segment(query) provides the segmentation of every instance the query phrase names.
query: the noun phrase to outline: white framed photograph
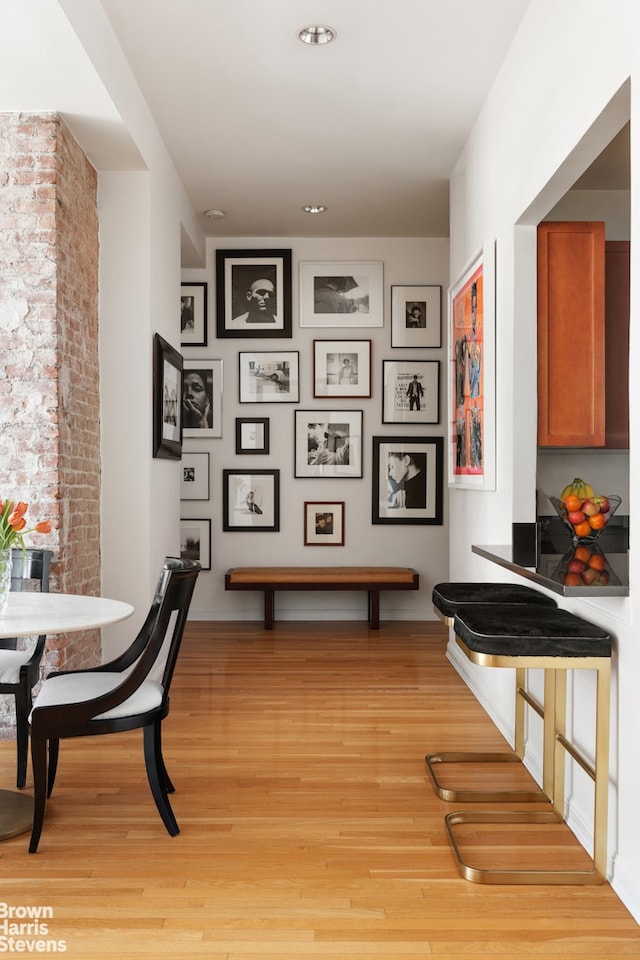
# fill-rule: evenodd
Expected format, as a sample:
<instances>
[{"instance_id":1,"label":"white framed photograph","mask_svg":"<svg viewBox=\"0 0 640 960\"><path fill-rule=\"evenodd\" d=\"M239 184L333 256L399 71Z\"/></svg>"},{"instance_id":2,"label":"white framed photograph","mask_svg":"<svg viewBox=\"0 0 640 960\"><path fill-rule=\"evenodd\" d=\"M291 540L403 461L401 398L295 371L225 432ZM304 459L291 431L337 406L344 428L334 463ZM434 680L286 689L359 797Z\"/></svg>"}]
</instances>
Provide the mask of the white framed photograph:
<instances>
[{"instance_id":1,"label":"white framed photograph","mask_svg":"<svg viewBox=\"0 0 640 960\"><path fill-rule=\"evenodd\" d=\"M222 417L223 361L209 359L185 360L183 364L182 391L182 409L183 437L192 438L222 438Z\"/></svg>"},{"instance_id":2,"label":"white framed photograph","mask_svg":"<svg viewBox=\"0 0 640 960\"><path fill-rule=\"evenodd\" d=\"M304 506L304 546L344 546L345 508L345 502L331 502L305 501Z\"/></svg>"},{"instance_id":3,"label":"white framed photograph","mask_svg":"<svg viewBox=\"0 0 640 960\"><path fill-rule=\"evenodd\" d=\"M422 360L383 360L383 423L423 423L438 424L440 420L440 361Z\"/></svg>"},{"instance_id":4,"label":"white framed photograph","mask_svg":"<svg viewBox=\"0 0 640 960\"><path fill-rule=\"evenodd\" d=\"M210 488L209 481L210 473L209 452L191 452L186 454L183 450L181 462L181 483L180 500L191 500L208 501L210 497Z\"/></svg>"},{"instance_id":5,"label":"white framed photograph","mask_svg":"<svg viewBox=\"0 0 640 960\"><path fill-rule=\"evenodd\" d=\"M356 397L367 398L371 396L371 340L314 340L314 397L337 397L341 398Z\"/></svg>"},{"instance_id":6,"label":"white framed photograph","mask_svg":"<svg viewBox=\"0 0 640 960\"><path fill-rule=\"evenodd\" d=\"M384 322L383 299L383 263L378 261L348 262L300 262L300 327L382 327Z\"/></svg>"},{"instance_id":7,"label":"white framed photograph","mask_svg":"<svg viewBox=\"0 0 640 960\"><path fill-rule=\"evenodd\" d=\"M295 351L267 351L263 352L239 352L239 403L283 403L299 401L299 353Z\"/></svg>"},{"instance_id":8,"label":"white framed photograph","mask_svg":"<svg viewBox=\"0 0 640 960\"><path fill-rule=\"evenodd\" d=\"M362 446L363 414L362 410L295 410L295 477L353 478L362 477Z\"/></svg>"},{"instance_id":9,"label":"white framed photograph","mask_svg":"<svg viewBox=\"0 0 640 960\"><path fill-rule=\"evenodd\" d=\"M495 324L496 248L495 241L487 241L449 290L447 417L448 449L448 482L451 487L489 491L496 489L495 419L496 390L495 385Z\"/></svg>"},{"instance_id":10,"label":"white framed photograph","mask_svg":"<svg viewBox=\"0 0 640 960\"><path fill-rule=\"evenodd\" d=\"M439 348L442 344L442 291L440 285L417 285L413 286L391 285L391 346L405 348Z\"/></svg>"},{"instance_id":11,"label":"white framed photograph","mask_svg":"<svg viewBox=\"0 0 640 960\"><path fill-rule=\"evenodd\" d=\"M203 570L211 570L211 519L200 519L182 518L180 522L180 553L181 559L195 560L201 564Z\"/></svg>"}]
</instances>

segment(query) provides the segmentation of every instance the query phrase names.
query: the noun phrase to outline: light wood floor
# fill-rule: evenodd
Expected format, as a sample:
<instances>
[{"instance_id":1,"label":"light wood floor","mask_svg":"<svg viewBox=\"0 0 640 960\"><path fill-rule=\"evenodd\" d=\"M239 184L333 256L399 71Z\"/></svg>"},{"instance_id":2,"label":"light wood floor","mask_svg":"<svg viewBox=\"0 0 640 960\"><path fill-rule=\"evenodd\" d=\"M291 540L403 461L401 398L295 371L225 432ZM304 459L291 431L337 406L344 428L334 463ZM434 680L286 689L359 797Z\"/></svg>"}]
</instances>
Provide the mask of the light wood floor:
<instances>
[{"instance_id":1,"label":"light wood floor","mask_svg":"<svg viewBox=\"0 0 640 960\"><path fill-rule=\"evenodd\" d=\"M56 790L49 803L39 853L27 854L28 834L0 844L0 905L52 907L46 939L64 941L69 958L209 958L213 960L426 960L467 960L494 957L509 960L640 957L640 929L609 887L481 886L459 878L442 821L451 806L435 798L425 774L424 754L438 748L501 748L505 742L444 657L444 630L439 624L395 623L371 632L365 623L283 624L266 633L259 624L190 624L174 681L171 713L165 724L165 757L177 790L172 801L182 833L174 839L166 834L153 804L145 779L139 734L62 742ZM553 842L532 830L504 847L498 834L489 838L489 855L551 857L560 862L585 855L564 826ZM14 744L0 742L0 784L9 788L14 782Z\"/></svg>"}]
</instances>

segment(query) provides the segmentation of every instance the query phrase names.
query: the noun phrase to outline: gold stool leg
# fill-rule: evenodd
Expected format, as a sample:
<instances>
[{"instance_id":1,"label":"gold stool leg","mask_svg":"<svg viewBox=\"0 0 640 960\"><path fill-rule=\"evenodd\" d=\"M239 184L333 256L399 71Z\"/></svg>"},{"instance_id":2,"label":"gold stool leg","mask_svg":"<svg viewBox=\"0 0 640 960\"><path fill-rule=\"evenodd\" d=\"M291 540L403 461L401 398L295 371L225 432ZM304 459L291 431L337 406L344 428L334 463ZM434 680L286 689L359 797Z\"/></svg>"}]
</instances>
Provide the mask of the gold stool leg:
<instances>
[{"instance_id":1,"label":"gold stool leg","mask_svg":"<svg viewBox=\"0 0 640 960\"><path fill-rule=\"evenodd\" d=\"M442 751L426 754L425 761L434 791L440 799L450 802L537 802L549 800L552 796L553 740L548 744L546 736L544 746L544 776L543 791L536 786L531 789L504 789L497 785L491 789L450 788L441 783L436 772L436 766L448 763L478 763L483 764L522 763L525 751L525 708L528 703L544 720L545 730L550 729L552 739L554 731L554 697L548 692L553 690L552 683L547 690L546 674L550 671L545 671L545 702L543 708L526 692L526 669L518 666L515 670L515 701L514 738L515 748L513 753L501 752Z\"/></svg>"},{"instance_id":2,"label":"gold stool leg","mask_svg":"<svg viewBox=\"0 0 640 960\"><path fill-rule=\"evenodd\" d=\"M550 695L553 703L553 725L545 725L545 739L551 737L550 726L553 731L552 763L553 767L553 809L549 811L456 811L445 816L445 823L460 875L470 881L488 884L560 884L593 885L605 882L607 863L609 732L610 716L610 658L585 658L581 661L564 658L545 658L543 666L545 670L545 698ZM566 752L570 755L594 781L594 841L590 867L585 869L498 869L473 866L464 859L454 829L459 824L558 824L564 822L564 789ZM569 669L595 669L597 674L595 766L591 766L566 737L566 674ZM510 666L506 658L501 662L495 657L492 666ZM545 762L546 778L550 776L549 765Z\"/></svg>"}]
</instances>

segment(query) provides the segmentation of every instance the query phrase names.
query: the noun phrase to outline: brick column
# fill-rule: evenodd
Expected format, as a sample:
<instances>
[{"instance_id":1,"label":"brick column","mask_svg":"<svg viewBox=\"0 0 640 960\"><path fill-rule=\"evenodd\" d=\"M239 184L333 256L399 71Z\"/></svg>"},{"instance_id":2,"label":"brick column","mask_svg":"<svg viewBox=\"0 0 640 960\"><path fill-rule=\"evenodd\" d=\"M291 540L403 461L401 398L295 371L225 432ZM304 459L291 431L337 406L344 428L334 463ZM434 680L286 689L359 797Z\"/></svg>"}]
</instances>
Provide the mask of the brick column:
<instances>
[{"instance_id":1,"label":"brick column","mask_svg":"<svg viewBox=\"0 0 640 960\"><path fill-rule=\"evenodd\" d=\"M99 419L97 174L58 115L0 114L0 496L28 501L33 520L50 519L55 529L51 535L37 537L38 544L54 550L53 589L59 592L100 593L100 448ZM50 639L42 670L98 662L100 651L97 631ZM6 727L8 703L0 700L0 727Z\"/></svg>"}]
</instances>

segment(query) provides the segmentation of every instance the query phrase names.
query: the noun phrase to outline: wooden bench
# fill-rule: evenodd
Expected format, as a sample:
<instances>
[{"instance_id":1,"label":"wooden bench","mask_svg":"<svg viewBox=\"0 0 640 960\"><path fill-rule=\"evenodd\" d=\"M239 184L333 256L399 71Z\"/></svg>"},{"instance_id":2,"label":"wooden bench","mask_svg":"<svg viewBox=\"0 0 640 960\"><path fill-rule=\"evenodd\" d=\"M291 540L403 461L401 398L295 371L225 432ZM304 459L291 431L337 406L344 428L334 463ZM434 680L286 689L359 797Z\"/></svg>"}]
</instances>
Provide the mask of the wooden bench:
<instances>
[{"instance_id":1,"label":"wooden bench","mask_svg":"<svg viewBox=\"0 0 640 960\"><path fill-rule=\"evenodd\" d=\"M343 591L367 590L368 594L368 620L372 629L379 629L379 599L381 590L419 590L419 574L409 567L235 567L228 570L225 576L225 590L264 590L264 629L272 629L274 621L274 594L276 590L301 591L334 590Z\"/></svg>"}]
</instances>

